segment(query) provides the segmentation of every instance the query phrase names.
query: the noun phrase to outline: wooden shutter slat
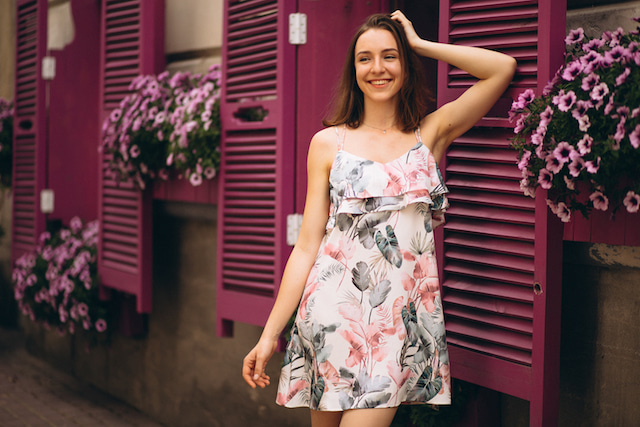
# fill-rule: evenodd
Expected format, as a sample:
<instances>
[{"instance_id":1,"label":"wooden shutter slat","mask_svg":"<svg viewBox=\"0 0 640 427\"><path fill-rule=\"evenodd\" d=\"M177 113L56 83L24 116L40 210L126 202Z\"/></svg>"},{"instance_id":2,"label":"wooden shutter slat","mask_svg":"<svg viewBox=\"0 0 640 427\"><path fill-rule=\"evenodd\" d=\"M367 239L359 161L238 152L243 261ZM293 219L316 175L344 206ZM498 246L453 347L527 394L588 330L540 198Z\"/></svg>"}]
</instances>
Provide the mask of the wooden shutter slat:
<instances>
[{"instance_id":1,"label":"wooden shutter slat","mask_svg":"<svg viewBox=\"0 0 640 427\"><path fill-rule=\"evenodd\" d=\"M516 241L513 240L505 241L505 239L488 236L477 236L469 233L463 234L450 231L444 239L447 244L451 246L460 246L479 249L486 249L498 253L504 253L524 256L533 258L534 254L534 247L532 242Z\"/></svg>"},{"instance_id":2,"label":"wooden shutter slat","mask_svg":"<svg viewBox=\"0 0 640 427\"><path fill-rule=\"evenodd\" d=\"M472 307L483 310L520 318L531 320L533 319L533 312L531 304L533 298L525 299L506 299L500 291L498 296L489 292L483 286L478 290L481 292L472 292L468 290L458 291L454 288L448 286L448 291L445 300L445 306L452 305L458 305L468 307ZM514 290L519 288L512 287Z\"/></svg>"}]
</instances>

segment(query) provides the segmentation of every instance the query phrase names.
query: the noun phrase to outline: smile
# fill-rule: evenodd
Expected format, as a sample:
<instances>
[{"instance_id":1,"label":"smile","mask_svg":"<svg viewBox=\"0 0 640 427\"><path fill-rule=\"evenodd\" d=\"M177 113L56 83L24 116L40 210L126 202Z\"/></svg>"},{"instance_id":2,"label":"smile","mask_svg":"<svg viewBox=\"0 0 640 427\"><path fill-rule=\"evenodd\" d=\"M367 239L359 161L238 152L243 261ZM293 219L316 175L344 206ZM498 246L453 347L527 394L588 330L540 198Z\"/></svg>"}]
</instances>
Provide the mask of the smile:
<instances>
[{"instance_id":1,"label":"smile","mask_svg":"<svg viewBox=\"0 0 640 427\"><path fill-rule=\"evenodd\" d=\"M381 86L386 84L390 82L392 80L373 80L369 83L375 86Z\"/></svg>"}]
</instances>

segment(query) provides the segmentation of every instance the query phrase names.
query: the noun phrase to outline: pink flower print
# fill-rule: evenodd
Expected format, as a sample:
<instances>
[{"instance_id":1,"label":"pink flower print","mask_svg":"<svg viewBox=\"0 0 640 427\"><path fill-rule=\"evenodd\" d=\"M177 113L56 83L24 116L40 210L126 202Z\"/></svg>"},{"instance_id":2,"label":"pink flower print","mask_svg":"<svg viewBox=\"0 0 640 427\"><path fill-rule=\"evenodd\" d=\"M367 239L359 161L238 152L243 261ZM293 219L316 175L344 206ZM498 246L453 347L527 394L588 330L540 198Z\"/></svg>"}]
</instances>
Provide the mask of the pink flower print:
<instances>
[{"instance_id":1,"label":"pink flower print","mask_svg":"<svg viewBox=\"0 0 640 427\"><path fill-rule=\"evenodd\" d=\"M402 272L401 275L401 282L404 290L406 291L410 291L414 289L415 285L415 279L404 272Z\"/></svg>"},{"instance_id":2,"label":"pink flower print","mask_svg":"<svg viewBox=\"0 0 640 427\"><path fill-rule=\"evenodd\" d=\"M640 124L635 127L635 128L629 135L629 140L632 146L637 150L640 146Z\"/></svg>"},{"instance_id":3,"label":"pink flower print","mask_svg":"<svg viewBox=\"0 0 640 427\"><path fill-rule=\"evenodd\" d=\"M593 142L593 138L589 135L588 134L584 134L584 136L577 142L578 152L582 155L584 155L590 153Z\"/></svg>"},{"instance_id":4,"label":"pink flower print","mask_svg":"<svg viewBox=\"0 0 640 427\"><path fill-rule=\"evenodd\" d=\"M566 176L563 176L567 189L571 190L575 190L575 184L573 180Z\"/></svg>"},{"instance_id":5,"label":"pink flower print","mask_svg":"<svg viewBox=\"0 0 640 427\"><path fill-rule=\"evenodd\" d=\"M294 383L288 388L288 392L286 395L282 393L278 393L276 398L276 402L280 405L284 406L297 394L302 390L308 387L309 383L304 380L299 380Z\"/></svg>"},{"instance_id":6,"label":"pink flower print","mask_svg":"<svg viewBox=\"0 0 640 427\"><path fill-rule=\"evenodd\" d=\"M629 213L635 213L639 211L640 205L640 196L633 191L628 191L623 201L623 203Z\"/></svg>"},{"instance_id":7,"label":"pink flower print","mask_svg":"<svg viewBox=\"0 0 640 427\"><path fill-rule=\"evenodd\" d=\"M599 156L595 161L590 160L585 162L585 167L589 173L594 174L596 174L599 168L601 159Z\"/></svg>"},{"instance_id":8,"label":"pink flower print","mask_svg":"<svg viewBox=\"0 0 640 427\"><path fill-rule=\"evenodd\" d=\"M570 45L581 42L584 38L584 31L582 28L578 28L570 31L570 32L565 39L565 41L566 45Z\"/></svg>"},{"instance_id":9,"label":"pink flower print","mask_svg":"<svg viewBox=\"0 0 640 427\"><path fill-rule=\"evenodd\" d=\"M601 101L608 93L609 95L609 89L605 82L602 82L593 87L593 88L590 93L590 96L592 100L597 101Z\"/></svg>"},{"instance_id":10,"label":"pink flower print","mask_svg":"<svg viewBox=\"0 0 640 427\"><path fill-rule=\"evenodd\" d=\"M395 299L392 308L393 319L393 323L397 337L401 340L406 336L406 329L403 322L402 315L402 309L406 306L404 302L404 298L401 296Z\"/></svg>"},{"instance_id":11,"label":"pink flower print","mask_svg":"<svg viewBox=\"0 0 640 427\"><path fill-rule=\"evenodd\" d=\"M435 298L439 290L439 282L437 278L430 278L421 281L419 289L420 302L429 313L433 313L435 309Z\"/></svg>"},{"instance_id":12,"label":"pink flower print","mask_svg":"<svg viewBox=\"0 0 640 427\"><path fill-rule=\"evenodd\" d=\"M600 78L598 74L592 73L591 73L582 79L582 83L581 88L586 92L588 92L592 90L599 82Z\"/></svg>"},{"instance_id":13,"label":"pink flower print","mask_svg":"<svg viewBox=\"0 0 640 427\"><path fill-rule=\"evenodd\" d=\"M436 274L435 272L435 268L432 257L430 253L427 252L420 255L414 267L413 276L416 280L428 277L432 277Z\"/></svg>"},{"instance_id":14,"label":"pink flower print","mask_svg":"<svg viewBox=\"0 0 640 427\"><path fill-rule=\"evenodd\" d=\"M624 71L616 78L615 82L616 86L620 86L621 85L625 82L631 71L629 67L626 67Z\"/></svg>"},{"instance_id":15,"label":"pink flower print","mask_svg":"<svg viewBox=\"0 0 640 427\"><path fill-rule=\"evenodd\" d=\"M98 332L104 332L107 328L107 324L105 320L103 319L98 319L95 324L95 327Z\"/></svg>"},{"instance_id":16,"label":"pink flower print","mask_svg":"<svg viewBox=\"0 0 640 427\"><path fill-rule=\"evenodd\" d=\"M567 142L562 140L556 147L553 151L553 153L559 161L563 164L569 161L571 155L573 151L575 151L574 147Z\"/></svg>"},{"instance_id":17,"label":"pink flower print","mask_svg":"<svg viewBox=\"0 0 640 427\"><path fill-rule=\"evenodd\" d=\"M349 330L341 330L340 333L350 345L349 354L345 362L347 367L353 367L359 364L366 356L366 352L365 339L361 335Z\"/></svg>"},{"instance_id":18,"label":"pink flower print","mask_svg":"<svg viewBox=\"0 0 640 427\"><path fill-rule=\"evenodd\" d=\"M603 193L599 191L596 191L590 195L589 198L592 201L594 208L604 211L608 210L608 203L609 203L608 199Z\"/></svg>"},{"instance_id":19,"label":"pink flower print","mask_svg":"<svg viewBox=\"0 0 640 427\"><path fill-rule=\"evenodd\" d=\"M580 173L584 168L585 163L582 157L576 157L569 165L569 169L571 176L576 177L578 177Z\"/></svg>"},{"instance_id":20,"label":"pink flower print","mask_svg":"<svg viewBox=\"0 0 640 427\"><path fill-rule=\"evenodd\" d=\"M202 175L196 173L192 173L189 179L189 180L192 186L197 186L201 185L203 181L202 176Z\"/></svg>"},{"instance_id":21,"label":"pink flower print","mask_svg":"<svg viewBox=\"0 0 640 427\"><path fill-rule=\"evenodd\" d=\"M584 66L580 60L576 60L567 65L563 72L562 77L565 81L573 81L583 70Z\"/></svg>"},{"instance_id":22,"label":"pink flower print","mask_svg":"<svg viewBox=\"0 0 640 427\"><path fill-rule=\"evenodd\" d=\"M576 94L572 91L567 92L569 93L565 93L564 90L560 90L560 92L555 96L552 99L553 104L557 106L560 111L566 112L570 110L575 103L577 99Z\"/></svg>"},{"instance_id":23,"label":"pink flower print","mask_svg":"<svg viewBox=\"0 0 640 427\"><path fill-rule=\"evenodd\" d=\"M521 172L522 171L526 169L529 163L531 155L531 151L525 151L522 156L519 162L518 163L518 168Z\"/></svg>"},{"instance_id":24,"label":"pink flower print","mask_svg":"<svg viewBox=\"0 0 640 427\"><path fill-rule=\"evenodd\" d=\"M550 189L552 185L553 177L553 176L547 169L543 168L542 167L539 172L538 182L543 189Z\"/></svg>"}]
</instances>

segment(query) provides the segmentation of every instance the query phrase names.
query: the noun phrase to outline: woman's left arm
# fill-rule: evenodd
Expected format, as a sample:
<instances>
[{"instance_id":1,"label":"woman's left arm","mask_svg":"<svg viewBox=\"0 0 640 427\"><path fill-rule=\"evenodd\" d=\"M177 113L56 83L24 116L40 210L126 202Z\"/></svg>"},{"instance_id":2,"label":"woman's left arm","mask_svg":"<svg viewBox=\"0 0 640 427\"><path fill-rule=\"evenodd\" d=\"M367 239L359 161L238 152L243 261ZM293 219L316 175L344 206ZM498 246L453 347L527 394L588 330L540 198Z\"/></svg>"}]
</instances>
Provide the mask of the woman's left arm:
<instances>
[{"instance_id":1,"label":"woman's left arm","mask_svg":"<svg viewBox=\"0 0 640 427\"><path fill-rule=\"evenodd\" d=\"M487 113L507 88L512 79L516 69L516 61L512 57L495 51L479 48L433 42L421 39L416 33L410 21L401 12L397 11L392 14L392 18L402 24L411 47L420 55L442 61L465 71L480 80L476 83L455 100L443 106L425 118L423 124L430 126L436 126L437 130L432 151L436 158L440 158L450 143L456 138L468 130Z\"/></svg>"}]
</instances>

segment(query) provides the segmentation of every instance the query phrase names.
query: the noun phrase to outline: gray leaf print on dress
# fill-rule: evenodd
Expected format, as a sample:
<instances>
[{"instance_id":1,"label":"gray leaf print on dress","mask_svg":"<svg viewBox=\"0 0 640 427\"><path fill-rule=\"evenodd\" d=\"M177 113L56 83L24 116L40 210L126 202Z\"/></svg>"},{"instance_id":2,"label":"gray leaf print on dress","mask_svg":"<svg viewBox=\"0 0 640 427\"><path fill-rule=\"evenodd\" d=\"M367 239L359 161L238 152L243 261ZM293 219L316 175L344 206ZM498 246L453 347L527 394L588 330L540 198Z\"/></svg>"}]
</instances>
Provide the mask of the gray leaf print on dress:
<instances>
[{"instance_id":1,"label":"gray leaf print on dress","mask_svg":"<svg viewBox=\"0 0 640 427\"><path fill-rule=\"evenodd\" d=\"M387 225L385 230L387 235L386 237L379 231L376 232L375 237L375 241L380 251L388 262L399 268L402 264L403 259L394 230L390 225Z\"/></svg>"},{"instance_id":2,"label":"gray leaf print on dress","mask_svg":"<svg viewBox=\"0 0 640 427\"><path fill-rule=\"evenodd\" d=\"M364 261L360 261L356 263L356 267L352 269L352 283L362 292L369 288L370 282L369 267Z\"/></svg>"},{"instance_id":3,"label":"gray leaf print on dress","mask_svg":"<svg viewBox=\"0 0 640 427\"><path fill-rule=\"evenodd\" d=\"M376 308L377 307L384 302L388 295L391 290L391 282L388 280L383 280L375 286L371 292L369 297L369 301L372 308Z\"/></svg>"},{"instance_id":4,"label":"gray leaf print on dress","mask_svg":"<svg viewBox=\"0 0 640 427\"><path fill-rule=\"evenodd\" d=\"M386 212L373 213L366 215L358 222L357 231L359 241L366 249L370 249L374 247L375 243L376 226L382 222L387 221L391 215L391 211L384 211Z\"/></svg>"}]
</instances>

